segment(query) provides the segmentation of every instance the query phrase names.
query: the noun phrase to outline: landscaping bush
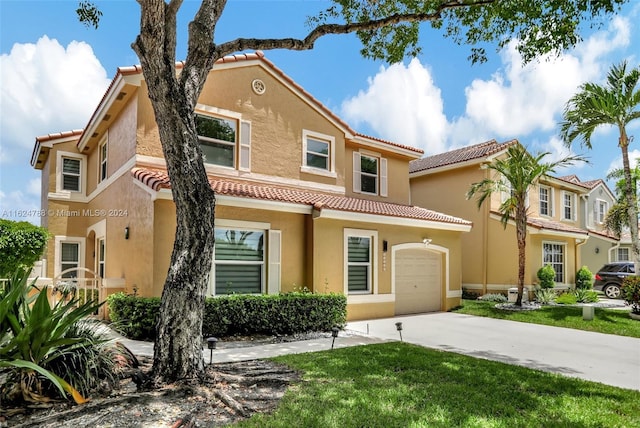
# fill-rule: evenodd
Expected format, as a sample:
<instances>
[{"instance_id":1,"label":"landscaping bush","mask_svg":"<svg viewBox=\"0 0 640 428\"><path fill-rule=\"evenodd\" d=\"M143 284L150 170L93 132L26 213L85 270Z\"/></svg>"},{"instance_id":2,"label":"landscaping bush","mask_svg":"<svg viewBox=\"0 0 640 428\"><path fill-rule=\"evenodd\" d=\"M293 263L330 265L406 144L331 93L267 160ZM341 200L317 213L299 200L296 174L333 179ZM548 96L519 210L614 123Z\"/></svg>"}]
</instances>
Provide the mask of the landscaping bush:
<instances>
[{"instance_id":1,"label":"landscaping bush","mask_svg":"<svg viewBox=\"0 0 640 428\"><path fill-rule=\"evenodd\" d=\"M537 303L544 304L549 304L554 302L557 296L555 291L553 289L549 289L537 288L535 291L535 299Z\"/></svg>"},{"instance_id":2,"label":"landscaping bush","mask_svg":"<svg viewBox=\"0 0 640 428\"><path fill-rule=\"evenodd\" d=\"M636 314L640 314L640 276L627 276L623 281L621 290L624 301L631 306L632 313Z\"/></svg>"},{"instance_id":3,"label":"landscaping bush","mask_svg":"<svg viewBox=\"0 0 640 428\"><path fill-rule=\"evenodd\" d=\"M45 228L40 227L27 222L18 222L4 219L0 219L0 255L0 278L5 278L10 276L19 269L24 269L28 272L39 259L44 251L49 235Z\"/></svg>"},{"instance_id":4,"label":"landscaping bush","mask_svg":"<svg viewBox=\"0 0 640 428\"><path fill-rule=\"evenodd\" d=\"M475 300L480 298L479 292L470 290L464 287L462 289L462 299L467 300Z\"/></svg>"},{"instance_id":5,"label":"landscaping bush","mask_svg":"<svg viewBox=\"0 0 640 428\"><path fill-rule=\"evenodd\" d=\"M599 300L598 293L592 290L588 289L581 288L577 288L573 293L576 297L576 301L582 303L594 303Z\"/></svg>"},{"instance_id":6,"label":"landscaping bush","mask_svg":"<svg viewBox=\"0 0 640 428\"><path fill-rule=\"evenodd\" d=\"M339 294L317 294L300 292L275 295L231 295L206 299L203 322L203 335L221 337L236 335L265 334L292 334L313 331L329 331L335 325L342 326L346 321L346 296ZM119 331L128 338L153 340L155 336L155 322L160 303L160 298L143 298L119 293L109 296L108 300L110 317Z\"/></svg>"},{"instance_id":7,"label":"landscaping bush","mask_svg":"<svg viewBox=\"0 0 640 428\"><path fill-rule=\"evenodd\" d=\"M501 294L486 294L478 298L479 300L493 302L500 303L504 303L508 301L507 297Z\"/></svg>"},{"instance_id":8,"label":"landscaping bush","mask_svg":"<svg viewBox=\"0 0 640 428\"><path fill-rule=\"evenodd\" d=\"M576 289L593 289L593 274L586 266L582 266L576 273Z\"/></svg>"},{"instance_id":9,"label":"landscaping bush","mask_svg":"<svg viewBox=\"0 0 640 428\"><path fill-rule=\"evenodd\" d=\"M555 277L556 273L551 265L546 265L542 267L537 271L537 277L540 281L539 284L541 288L546 289L554 288L555 284Z\"/></svg>"},{"instance_id":10,"label":"landscaping bush","mask_svg":"<svg viewBox=\"0 0 640 428\"><path fill-rule=\"evenodd\" d=\"M558 304L575 304L577 303L577 299L575 294L573 293L563 293L554 300Z\"/></svg>"}]
</instances>

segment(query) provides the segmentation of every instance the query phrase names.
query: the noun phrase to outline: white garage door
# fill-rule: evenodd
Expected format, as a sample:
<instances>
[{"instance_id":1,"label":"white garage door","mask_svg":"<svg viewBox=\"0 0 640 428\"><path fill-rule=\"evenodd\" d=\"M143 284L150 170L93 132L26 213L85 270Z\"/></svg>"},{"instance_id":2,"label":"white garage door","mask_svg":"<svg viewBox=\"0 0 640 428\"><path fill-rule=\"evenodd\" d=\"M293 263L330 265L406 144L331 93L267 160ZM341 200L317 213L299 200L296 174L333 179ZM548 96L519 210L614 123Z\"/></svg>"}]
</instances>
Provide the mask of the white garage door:
<instances>
[{"instance_id":1,"label":"white garage door","mask_svg":"<svg viewBox=\"0 0 640 428\"><path fill-rule=\"evenodd\" d=\"M425 249L407 249L397 251L395 261L396 315L428 312L441 311L441 293L442 283L441 279L442 261L442 253L431 251Z\"/></svg>"}]
</instances>

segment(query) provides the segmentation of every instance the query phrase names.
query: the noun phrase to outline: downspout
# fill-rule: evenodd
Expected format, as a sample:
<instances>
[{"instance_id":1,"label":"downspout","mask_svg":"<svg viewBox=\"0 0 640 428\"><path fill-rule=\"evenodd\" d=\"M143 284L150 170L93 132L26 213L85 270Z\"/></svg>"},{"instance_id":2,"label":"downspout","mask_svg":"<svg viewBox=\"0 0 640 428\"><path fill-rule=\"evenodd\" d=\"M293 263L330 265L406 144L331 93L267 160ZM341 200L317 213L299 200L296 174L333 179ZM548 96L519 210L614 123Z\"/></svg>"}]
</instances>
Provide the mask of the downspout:
<instances>
[{"instance_id":1,"label":"downspout","mask_svg":"<svg viewBox=\"0 0 640 428\"><path fill-rule=\"evenodd\" d=\"M581 262L581 258L579 257L580 251L580 247L586 243L588 239L588 234L584 239L576 238L575 241L576 243L575 248L574 261L575 265L575 269L574 276L581 267L581 264L578 262ZM575 276L574 278L574 284L575 282Z\"/></svg>"},{"instance_id":2,"label":"downspout","mask_svg":"<svg viewBox=\"0 0 640 428\"><path fill-rule=\"evenodd\" d=\"M620 240L618 240L617 244L609 249L608 252L608 263L612 262L612 254L614 250L618 250L620 247ZM617 258L616 256L616 261L618 261Z\"/></svg>"}]
</instances>

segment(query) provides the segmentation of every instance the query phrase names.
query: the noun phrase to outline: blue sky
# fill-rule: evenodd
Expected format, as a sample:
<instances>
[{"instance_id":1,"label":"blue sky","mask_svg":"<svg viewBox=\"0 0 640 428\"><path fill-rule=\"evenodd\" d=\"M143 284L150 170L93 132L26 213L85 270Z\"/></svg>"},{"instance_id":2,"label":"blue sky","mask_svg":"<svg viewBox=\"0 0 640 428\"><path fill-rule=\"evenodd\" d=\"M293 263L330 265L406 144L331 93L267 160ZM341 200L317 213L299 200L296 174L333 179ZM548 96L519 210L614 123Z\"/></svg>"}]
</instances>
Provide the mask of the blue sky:
<instances>
[{"instance_id":1,"label":"blue sky","mask_svg":"<svg viewBox=\"0 0 640 428\"><path fill-rule=\"evenodd\" d=\"M598 28L584 32L582 44L558 58L549 58L524 66L516 52L511 47L498 53L489 50L489 61L481 66L468 63L469 47L456 45L440 33L425 26L421 34L423 52L418 58L391 65L361 58L359 41L353 35L329 36L319 40L312 51L298 52L279 50L265 52L265 56L359 132L424 149L427 155L491 139L505 141L516 138L533 152L548 151L555 157L570 154L557 137L558 123L564 104L584 81L602 82L610 65L626 58L634 67L639 64L640 29L636 24L640 17L640 1L632 0L621 13ZM130 46L138 33L140 6L133 0L96 1L104 13L99 30L87 29L78 22L75 13L77 1L0 0L0 217L39 223L37 216L25 216L24 211L40 209L40 172L30 167L29 162L36 136L84 127L119 66L127 66L140 63ZM307 32L305 18L327 7L326 0L229 0L217 29L216 42L223 42L239 37L303 37ZM612 167L622 166L615 129L601 129L596 134L591 152L574 145L573 152L587 155L592 163L558 171L559 175L576 174L583 180L603 178ZM184 59L187 24L200 2L186 0L180 15L177 60ZM640 157L637 137L630 147L631 158ZM631 136L640 134L638 121L627 130Z\"/></svg>"}]
</instances>

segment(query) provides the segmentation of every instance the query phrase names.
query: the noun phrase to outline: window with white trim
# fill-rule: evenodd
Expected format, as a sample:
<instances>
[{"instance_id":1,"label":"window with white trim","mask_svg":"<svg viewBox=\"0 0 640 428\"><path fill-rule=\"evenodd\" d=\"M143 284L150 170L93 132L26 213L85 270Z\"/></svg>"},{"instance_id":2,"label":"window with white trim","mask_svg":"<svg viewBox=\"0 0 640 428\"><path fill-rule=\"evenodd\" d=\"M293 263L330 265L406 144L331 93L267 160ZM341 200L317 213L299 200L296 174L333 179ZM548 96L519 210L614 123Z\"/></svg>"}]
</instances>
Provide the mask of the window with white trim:
<instances>
[{"instance_id":1,"label":"window with white trim","mask_svg":"<svg viewBox=\"0 0 640 428\"><path fill-rule=\"evenodd\" d=\"M101 182L107 178L107 159L108 155L107 142L106 138L99 147L99 173L98 182Z\"/></svg>"},{"instance_id":2,"label":"window with white trim","mask_svg":"<svg viewBox=\"0 0 640 428\"><path fill-rule=\"evenodd\" d=\"M562 219L565 220L575 220L575 213L576 209L575 204L576 197L575 193L569 192L563 192L562 197L563 202Z\"/></svg>"},{"instance_id":3,"label":"window with white trim","mask_svg":"<svg viewBox=\"0 0 640 428\"><path fill-rule=\"evenodd\" d=\"M617 260L615 261L631 261L630 257L629 248L618 248L616 254Z\"/></svg>"},{"instance_id":4,"label":"window with white trim","mask_svg":"<svg viewBox=\"0 0 640 428\"><path fill-rule=\"evenodd\" d=\"M105 238L99 238L96 243L97 267L96 272L101 278L105 278L105 273L106 251Z\"/></svg>"},{"instance_id":5,"label":"window with white trim","mask_svg":"<svg viewBox=\"0 0 640 428\"><path fill-rule=\"evenodd\" d=\"M303 151L302 165L301 172L330 176L335 177L335 137L307 130L303 130L302 135L302 143Z\"/></svg>"},{"instance_id":6,"label":"window with white trim","mask_svg":"<svg viewBox=\"0 0 640 428\"><path fill-rule=\"evenodd\" d=\"M62 170L61 189L65 191L78 192L82 191L81 184L82 164L81 159L63 156L62 159Z\"/></svg>"},{"instance_id":7,"label":"window with white trim","mask_svg":"<svg viewBox=\"0 0 640 428\"><path fill-rule=\"evenodd\" d=\"M565 244L561 243L543 243L543 265L551 265L555 271L555 283L565 283Z\"/></svg>"},{"instance_id":8,"label":"window with white trim","mask_svg":"<svg viewBox=\"0 0 640 428\"><path fill-rule=\"evenodd\" d=\"M69 269L75 269L80 267L80 243L76 242L60 242L60 271L61 273ZM77 271L71 271L62 274L62 278L73 278L77 277Z\"/></svg>"},{"instance_id":9,"label":"window with white trim","mask_svg":"<svg viewBox=\"0 0 640 428\"><path fill-rule=\"evenodd\" d=\"M375 266L374 262L376 258L377 233L374 231L351 229L345 229L344 249L345 271L345 293L350 294L374 294L376 290Z\"/></svg>"},{"instance_id":10,"label":"window with white trim","mask_svg":"<svg viewBox=\"0 0 640 428\"><path fill-rule=\"evenodd\" d=\"M609 205L607 201L601 200L597 200L596 203L596 222L601 224L604 223L605 218L607 213L609 209L608 205Z\"/></svg>"},{"instance_id":11,"label":"window with white trim","mask_svg":"<svg viewBox=\"0 0 640 428\"><path fill-rule=\"evenodd\" d=\"M243 294L254 293L262 293L264 289L265 265L265 230L259 230L225 228L216 228L215 233L214 258L214 295L239 293Z\"/></svg>"},{"instance_id":12,"label":"window with white trim","mask_svg":"<svg viewBox=\"0 0 640 428\"><path fill-rule=\"evenodd\" d=\"M387 159L382 157L359 152L354 152L353 165L354 175L353 182L354 192L384 196L387 197Z\"/></svg>"},{"instance_id":13,"label":"window with white trim","mask_svg":"<svg viewBox=\"0 0 640 428\"><path fill-rule=\"evenodd\" d=\"M251 150L251 126L250 122L229 118L200 114L196 114L196 130L198 134L204 162L208 164L249 171L251 162L250 156ZM237 131L239 126L240 132Z\"/></svg>"},{"instance_id":14,"label":"window with white trim","mask_svg":"<svg viewBox=\"0 0 640 428\"><path fill-rule=\"evenodd\" d=\"M552 214L551 203L552 205L551 194L551 188L547 186L539 186L539 209L540 215L551 216Z\"/></svg>"}]
</instances>

